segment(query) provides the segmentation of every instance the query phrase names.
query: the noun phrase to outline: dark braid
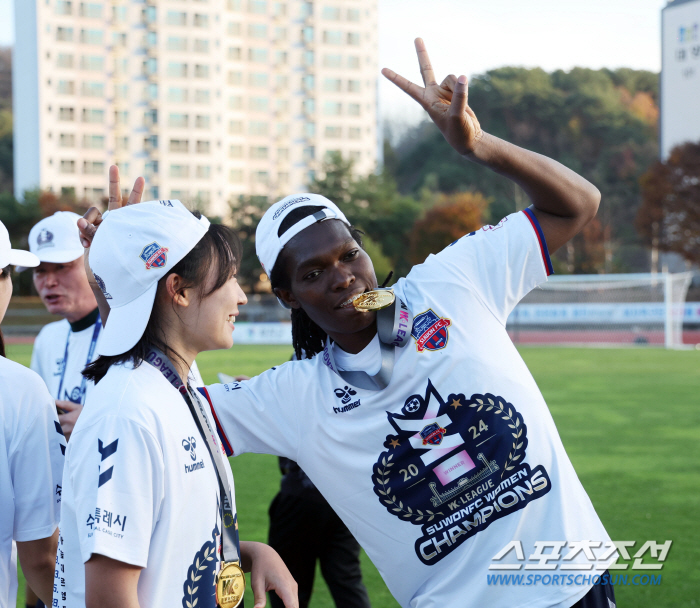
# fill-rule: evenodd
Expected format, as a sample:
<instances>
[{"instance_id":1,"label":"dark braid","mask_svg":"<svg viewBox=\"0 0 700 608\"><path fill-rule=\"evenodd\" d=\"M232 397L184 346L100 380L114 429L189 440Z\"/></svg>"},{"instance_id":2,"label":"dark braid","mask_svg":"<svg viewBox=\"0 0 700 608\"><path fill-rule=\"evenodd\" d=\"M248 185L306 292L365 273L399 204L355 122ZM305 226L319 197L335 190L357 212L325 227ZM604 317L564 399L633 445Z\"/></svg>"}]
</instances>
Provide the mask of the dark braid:
<instances>
[{"instance_id":1,"label":"dark braid","mask_svg":"<svg viewBox=\"0 0 700 608\"><path fill-rule=\"evenodd\" d=\"M293 345L297 359L307 358L311 359L317 354L323 351L327 337L326 332L314 322L302 308L298 308L291 311ZM283 256L284 249L279 255L270 275L271 288L277 288L290 289L290 279ZM317 206L305 206L297 209L289 213L282 223L279 229L279 234L283 234L289 227L305 217L314 213L323 207ZM362 247L362 232L350 225L349 230L354 240Z\"/></svg>"}]
</instances>

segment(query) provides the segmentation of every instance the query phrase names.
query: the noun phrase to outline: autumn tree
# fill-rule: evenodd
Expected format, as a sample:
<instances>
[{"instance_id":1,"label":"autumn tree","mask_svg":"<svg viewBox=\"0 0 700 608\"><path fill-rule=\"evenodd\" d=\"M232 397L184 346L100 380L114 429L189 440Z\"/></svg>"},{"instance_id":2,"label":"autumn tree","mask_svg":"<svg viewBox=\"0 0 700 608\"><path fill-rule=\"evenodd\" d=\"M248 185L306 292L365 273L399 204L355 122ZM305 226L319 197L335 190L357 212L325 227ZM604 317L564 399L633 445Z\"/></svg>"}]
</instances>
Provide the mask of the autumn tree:
<instances>
[{"instance_id":1,"label":"autumn tree","mask_svg":"<svg viewBox=\"0 0 700 608\"><path fill-rule=\"evenodd\" d=\"M700 142L683 144L673 148L667 160L663 162L658 161L641 177L642 203L636 218L636 227L648 246L655 247L660 251L677 253L694 264L700 263Z\"/></svg>"}]
</instances>

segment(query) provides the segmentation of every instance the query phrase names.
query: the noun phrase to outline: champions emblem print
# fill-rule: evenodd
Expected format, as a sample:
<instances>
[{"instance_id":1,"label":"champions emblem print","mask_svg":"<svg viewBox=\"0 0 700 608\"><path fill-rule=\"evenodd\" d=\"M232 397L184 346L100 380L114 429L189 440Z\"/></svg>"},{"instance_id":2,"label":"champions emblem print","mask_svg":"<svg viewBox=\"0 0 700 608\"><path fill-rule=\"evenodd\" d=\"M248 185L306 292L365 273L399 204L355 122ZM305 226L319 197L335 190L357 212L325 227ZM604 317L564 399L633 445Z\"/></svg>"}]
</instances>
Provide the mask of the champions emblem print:
<instances>
[{"instance_id":1,"label":"champions emblem print","mask_svg":"<svg viewBox=\"0 0 700 608\"><path fill-rule=\"evenodd\" d=\"M418 352L424 352L425 350L434 351L440 350L446 347L448 340L448 329L452 322L448 319L439 317L432 309L428 310L415 316L413 321L413 325L411 335L415 339Z\"/></svg>"},{"instance_id":2,"label":"champions emblem print","mask_svg":"<svg viewBox=\"0 0 700 608\"><path fill-rule=\"evenodd\" d=\"M152 242L143 249L139 257L145 262L146 269L155 268L161 268L165 266L167 259L167 255L168 249L160 246L157 242Z\"/></svg>"},{"instance_id":3,"label":"champions emblem print","mask_svg":"<svg viewBox=\"0 0 700 608\"><path fill-rule=\"evenodd\" d=\"M411 395L405 401L400 414L386 413L394 431L386 437L384 448L373 468L373 489L379 500L390 514L421 528L421 535L415 542L415 554L425 565L434 565L470 538L489 527L491 523L522 509L530 502L547 494L552 486L547 472L542 465L532 467L523 462L528 444L527 427L521 414L502 397L491 394L475 394L468 398L463 393L450 393L445 400L429 380L424 395Z\"/></svg>"}]
</instances>

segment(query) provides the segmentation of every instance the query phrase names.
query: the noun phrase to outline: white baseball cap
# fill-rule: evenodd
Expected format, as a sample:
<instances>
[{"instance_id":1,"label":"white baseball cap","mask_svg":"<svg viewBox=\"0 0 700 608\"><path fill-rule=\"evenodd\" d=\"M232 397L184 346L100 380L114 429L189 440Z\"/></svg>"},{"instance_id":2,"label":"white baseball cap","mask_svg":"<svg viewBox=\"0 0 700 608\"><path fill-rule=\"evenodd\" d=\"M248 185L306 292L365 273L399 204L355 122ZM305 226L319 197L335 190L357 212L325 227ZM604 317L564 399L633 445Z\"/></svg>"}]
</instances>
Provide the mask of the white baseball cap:
<instances>
[{"instance_id":1,"label":"white baseball cap","mask_svg":"<svg viewBox=\"0 0 700 608\"><path fill-rule=\"evenodd\" d=\"M337 219L350 226L350 223L340 209L335 204L325 197L318 194L308 193L301 193L288 196L270 206L261 219L256 230L256 254L265 272L270 275L279 254L283 248L293 237L306 228L317 222L329 219ZM305 206L319 206L324 208L312 214L301 219L281 234L279 232L281 224L287 215L293 210Z\"/></svg>"},{"instance_id":2,"label":"white baseball cap","mask_svg":"<svg viewBox=\"0 0 700 608\"><path fill-rule=\"evenodd\" d=\"M40 262L59 263L66 263L71 262L83 256L84 250L80 241L80 236L77 222L81 216L75 213L66 211L59 211L50 216L45 218L33 226L28 237L30 251L38 257Z\"/></svg>"},{"instance_id":3,"label":"white baseball cap","mask_svg":"<svg viewBox=\"0 0 700 608\"><path fill-rule=\"evenodd\" d=\"M158 281L192 250L208 230L210 223L204 215L198 219L177 200L160 200L131 205L110 211L98 228L90 250L90 266L97 282L110 306L110 313L98 346L99 355L118 355L130 350L142 336L148 323L154 303Z\"/></svg>"},{"instance_id":4,"label":"white baseball cap","mask_svg":"<svg viewBox=\"0 0 700 608\"><path fill-rule=\"evenodd\" d=\"M34 267L39 265L40 261L34 254L24 250L12 249L8 231L2 222L0 222L0 269L4 268L9 265L29 267Z\"/></svg>"}]
</instances>

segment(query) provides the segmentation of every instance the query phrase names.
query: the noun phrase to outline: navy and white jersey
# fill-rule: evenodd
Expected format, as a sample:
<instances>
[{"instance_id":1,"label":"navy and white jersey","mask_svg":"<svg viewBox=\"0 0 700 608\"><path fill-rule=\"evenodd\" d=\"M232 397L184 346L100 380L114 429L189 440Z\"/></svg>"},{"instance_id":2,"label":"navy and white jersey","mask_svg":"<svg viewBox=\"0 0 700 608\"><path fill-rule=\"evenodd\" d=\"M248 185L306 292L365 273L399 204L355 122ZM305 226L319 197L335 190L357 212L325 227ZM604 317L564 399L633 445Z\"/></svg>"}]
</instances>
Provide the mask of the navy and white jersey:
<instances>
[{"instance_id":1,"label":"navy and white jersey","mask_svg":"<svg viewBox=\"0 0 700 608\"><path fill-rule=\"evenodd\" d=\"M401 606L425 608L456 606L462 608L569 607L587 592L586 586L488 586L490 560L513 540L531 549L538 540L609 541L608 537L565 452L553 420L536 383L506 332L506 318L522 297L547 279L552 267L536 216L529 209L466 236L416 267L393 288L409 309L403 319L411 336L409 345L396 349L394 370L388 387L378 392L349 385L329 367L328 349L311 360L287 363L246 382L207 387L226 445L236 454L247 452L268 453L290 458L300 465L367 552ZM376 340L366 348L381 356ZM568 563L589 563L579 554ZM355 356L361 361L368 361L364 352ZM500 563L516 560L512 553ZM343 358L344 369L353 369Z\"/></svg>"},{"instance_id":2,"label":"navy and white jersey","mask_svg":"<svg viewBox=\"0 0 700 608\"><path fill-rule=\"evenodd\" d=\"M85 606L85 563L94 553L143 568L138 583L138 596L141 607L180 607L215 608L214 577L220 562L220 531L219 486L214 465L190 411L182 396L157 369L145 362L135 369L130 365L113 366L90 394L67 447L54 606L70 608ZM234 483L229 468L225 467L231 489Z\"/></svg>"},{"instance_id":3,"label":"navy and white jersey","mask_svg":"<svg viewBox=\"0 0 700 608\"><path fill-rule=\"evenodd\" d=\"M62 493L62 476L66 443L57 419L55 404L40 377L32 371L3 357L0 357L0 469L0 608L13 608L16 604L17 581L16 562L12 557L12 541L25 542L51 537L59 522Z\"/></svg>"}]
</instances>

